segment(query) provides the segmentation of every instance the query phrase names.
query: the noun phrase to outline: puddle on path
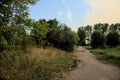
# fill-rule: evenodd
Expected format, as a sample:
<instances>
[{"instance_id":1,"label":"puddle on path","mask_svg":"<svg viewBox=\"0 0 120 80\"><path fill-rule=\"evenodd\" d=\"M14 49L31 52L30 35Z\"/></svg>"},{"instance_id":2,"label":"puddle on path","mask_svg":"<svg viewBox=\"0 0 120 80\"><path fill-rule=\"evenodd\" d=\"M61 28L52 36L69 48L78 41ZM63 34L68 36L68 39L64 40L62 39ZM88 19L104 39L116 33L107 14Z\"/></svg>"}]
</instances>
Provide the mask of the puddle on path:
<instances>
[{"instance_id":1,"label":"puddle on path","mask_svg":"<svg viewBox=\"0 0 120 80\"><path fill-rule=\"evenodd\" d=\"M72 67L76 68L80 68L82 65L80 60L75 59L74 62L74 66Z\"/></svg>"}]
</instances>

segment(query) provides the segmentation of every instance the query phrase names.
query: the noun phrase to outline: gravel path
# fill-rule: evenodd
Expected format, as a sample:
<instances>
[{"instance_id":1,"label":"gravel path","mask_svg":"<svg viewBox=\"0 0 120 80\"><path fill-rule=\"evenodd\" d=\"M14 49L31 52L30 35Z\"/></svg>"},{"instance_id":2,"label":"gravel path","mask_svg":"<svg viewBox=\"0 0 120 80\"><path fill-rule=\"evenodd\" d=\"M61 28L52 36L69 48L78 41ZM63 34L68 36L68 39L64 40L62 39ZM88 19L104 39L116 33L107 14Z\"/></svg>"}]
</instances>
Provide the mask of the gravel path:
<instances>
[{"instance_id":1,"label":"gravel path","mask_svg":"<svg viewBox=\"0 0 120 80\"><path fill-rule=\"evenodd\" d=\"M112 65L104 63L96 59L95 55L94 55L89 52L90 51L83 48L84 47L80 47L75 51L74 55L76 58L77 59L81 61L80 64L78 61L78 66L74 70L70 72L65 74L65 78L61 80L120 80L120 69L119 69L116 67Z\"/></svg>"}]
</instances>

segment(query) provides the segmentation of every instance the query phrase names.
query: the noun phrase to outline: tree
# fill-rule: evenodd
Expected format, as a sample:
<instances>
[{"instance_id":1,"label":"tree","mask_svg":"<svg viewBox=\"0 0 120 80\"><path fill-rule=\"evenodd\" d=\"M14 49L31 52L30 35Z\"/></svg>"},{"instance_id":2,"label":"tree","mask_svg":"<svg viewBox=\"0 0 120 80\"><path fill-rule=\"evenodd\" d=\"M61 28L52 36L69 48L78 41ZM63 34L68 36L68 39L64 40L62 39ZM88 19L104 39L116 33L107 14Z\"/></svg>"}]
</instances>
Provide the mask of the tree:
<instances>
[{"instance_id":1,"label":"tree","mask_svg":"<svg viewBox=\"0 0 120 80\"><path fill-rule=\"evenodd\" d=\"M56 19L52 19L47 22L49 24L48 29L48 34L47 32L46 37L47 41L51 44L51 47L53 45L55 47L54 43L55 44L59 44L57 43L59 39L58 38L60 30L60 28L58 26L58 21Z\"/></svg>"},{"instance_id":2,"label":"tree","mask_svg":"<svg viewBox=\"0 0 120 80\"><path fill-rule=\"evenodd\" d=\"M78 42L79 45L85 45L85 39L86 35L84 30L80 28L78 28L78 32L77 32L80 40Z\"/></svg>"},{"instance_id":3,"label":"tree","mask_svg":"<svg viewBox=\"0 0 120 80\"><path fill-rule=\"evenodd\" d=\"M86 45L89 45L90 43L92 31L92 26L88 25L85 27L86 39Z\"/></svg>"},{"instance_id":4,"label":"tree","mask_svg":"<svg viewBox=\"0 0 120 80\"><path fill-rule=\"evenodd\" d=\"M98 23L100 24L95 24L94 27L94 29L100 31L101 31L105 36L109 25L106 23Z\"/></svg>"},{"instance_id":5,"label":"tree","mask_svg":"<svg viewBox=\"0 0 120 80\"><path fill-rule=\"evenodd\" d=\"M46 39L46 35L48 32L48 25L49 25L46 20L42 19L43 20L35 21L33 24L33 28L31 34L32 37L35 42L35 44L39 47L44 46L46 44L46 40L44 39Z\"/></svg>"},{"instance_id":6,"label":"tree","mask_svg":"<svg viewBox=\"0 0 120 80\"><path fill-rule=\"evenodd\" d=\"M94 28L95 30L102 31L102 24L100 23L96 24L95 23Z\"/></svg>"},{"instance_id":7,"label":"tree","mask_svg":"<svg viewBox=\"0 0 120 80\"><path fill-rule=\"evenodd\" d=\"M66 50L67 51L73 51L74 50L74 46L76 43L77 41L78 43L79 38L78 37L72 30L65 25L64 25L62 30L60 34L60 43L61 43L59 47L62 49Z\"/></svg>"},{"instance_id":8,"label":"tree","mask_svg":"<svg viewBox=\"0 0 120 80\"><path fill-rule=\"evenodd\" d=\"M25 36L26 36L26 32L25 28L26 26L25 21L28 17L28 5L35 4L37 0L22 0L24 1L18 0L0 0L0 35L1 33L0 37L1 37L0 43L4 43L5 45L7 44L6 48L7 47L8 48L9 46L9 49L15 49L21 46L21 45L23 41ZM1 45L1 47L4 47L4 45Z\"/></svg>"},{"instance_id":9,"label":"tree","mask_svg":"<svg viewBox=\"0 0 120 80\"><path fill-rule=\"evenodd\" d=\"M92 32L92 26L88 25L85 27L85 30L87 34L91 34Z\"/></svg>"},{"instance_id":10,"label":"tree","mask_svg":"<svg viewBox=\"0 0 120 80\"><path fill-rule=\"evenodd\" d=\"M105 36L107 32L107 30L109 25L106 23L102 25L102 32Z\"/></svg>"},{"instance_id":11,"label":"tree","mask_svg":"<svg viewBox=\"0 0 120 80\"><path fill-rule=\"evenodd\" d=\"M73 51L75 43L76 44L77 44L79 37L78 39L78 35L69 28L66 26L68 25L62 24L59 23L58 25L58 22L55 18L54 20L50 20L48 21L49 25L48 32L46 36L48 36L46 38L50 44L54 47L62 49L68 51Z\"/></svg>"},{"instance_id":12,"label":"tree","mask_svg":"<svg viewBox=\"0 0 120 80\"><path fill-rule=\"evenodd\" d=\"M96 48L100 47L100 48L104 47L104 36L101 32L97 31L94 31L91 36L91 44L92 48Z\"/></svg>"},{"instance_id":13,"label":"tree","mask_svg":"<svg viewBox=\"0 0 120 80\"><path fill-rule=\"evenodd\" d=\"M11 25L15 25L22 24L22 22L23 22L25 18L27 18L29 13L28 12L28 5L32 5L36 3L38 1L36 0L22 0L24 1L18 0L0 0L0 23L2 23L4 25L9 25L7 24Z\"/></svg>"},{"instance_id":14,"label":"tree","mask_svg":"<svg viewBox=\"0 0 120 80\"><path fill-rule=\"evenodd\" d=\"M108 46L115 47L119 44L119 34L115 31L113 31L109 33L106 38L106 43Z\"/></svg>"}]
</instances>

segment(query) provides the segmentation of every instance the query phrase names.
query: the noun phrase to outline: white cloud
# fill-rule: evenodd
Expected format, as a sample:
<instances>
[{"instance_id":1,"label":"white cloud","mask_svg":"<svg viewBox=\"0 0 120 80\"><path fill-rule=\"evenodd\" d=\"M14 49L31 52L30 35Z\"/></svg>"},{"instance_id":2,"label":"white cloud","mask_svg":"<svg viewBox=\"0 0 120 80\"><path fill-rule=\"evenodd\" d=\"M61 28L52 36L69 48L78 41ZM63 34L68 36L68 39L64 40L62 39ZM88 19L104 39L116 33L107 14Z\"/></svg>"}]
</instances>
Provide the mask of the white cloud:
<instances>
[{"instance_id":1,"label":"white cloud","mask_svg":"<svg viewBox=\"0 0 120 80\"><path fill-rule=\"evenodd\" d=\"M67 7L69 7L68 3L64 0L62 0L62 3Z\"/></svg>"},{"instance_id":2,"label":"white cloud","mask_svg":"<svg viewBox=\"0 0 120 80\"><path fill-rule=\"evenodd\" d=\"M58 14L61 18L63 15L64 14L60 11L58 11Z\"/></svg>"},{"instance_id":3,"label":"white cloud","mask_svg":"<svg viewBox=\"0 0 120 80\"><path fill-rule=\"evenodd\" d=\"M73 16L71 12L67 12L66 17L67 15L67 18L71 23L72 19Z\"/></svg>"},{"instance_id":4,"label":"white cloud","mask_svg":"<svg viewBox=\"0 0 120 80\"><path fill-rule=\"evenodd\" d=\"M118 0L88 0L88 4L90 5L91 9L91 11L89 11L86 17L86 24L93 24L101 22L102 23L106 22L107 23L115 23L120 22L120 1Z\"/></svg>"}]
</instances>

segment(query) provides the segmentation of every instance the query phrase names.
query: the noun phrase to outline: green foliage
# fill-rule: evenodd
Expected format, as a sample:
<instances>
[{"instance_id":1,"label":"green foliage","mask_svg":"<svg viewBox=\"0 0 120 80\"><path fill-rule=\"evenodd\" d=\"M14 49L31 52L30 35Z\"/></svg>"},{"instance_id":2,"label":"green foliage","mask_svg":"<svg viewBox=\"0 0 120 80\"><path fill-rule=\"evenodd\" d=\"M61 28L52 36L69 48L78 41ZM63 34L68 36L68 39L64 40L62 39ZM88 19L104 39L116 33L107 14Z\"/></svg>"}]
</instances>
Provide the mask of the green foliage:
<instances>
[{"instance_id":1,"label":"green foliage","mask_svg":"<svg viewBox=\"0 0 120 80\"><path fill-rule=\"evenodd\" d=\"M90 37L92 32L92 26L88 25L85 27L85 29L86 37Z\"/></svg>"},{"instance_id":2,"label":"green foliage","mask_svg":"<svg viewBox=\"0 0 120 80\"><path fill-rule=\"evenodd\" d=\"M92 54L93 52L96 56L97 55L98 58L101 59L105 60L114 64L119 65L120 65L120 53L119 55L120 51L120 47L116 47L116 48L102 49L96 49L92 50Z\"/></svg>"},{"instance_id":3,"label":"green foliage","mask_svg":"<svg viewBox=\"0 0 120 80\"><path fill-rule=\"evenodd\" d=\"M0 25L3 25L1 26L9 24L10 25L18 25L19 23L19 25L23 24L24 19L27 18L29 13L28 12L28 5L34 4L38 1L36 0L25 0L21 2L21 0L0 0Z\"/></svg>"},{"instance_id":4,"label":"green foliage","mask_svg":"<svg viewBox=\"0 0 120 80\"><path fill-rule=\"evenodd\" d=\"M65 49L63 50L72 51L74 50L74 46L78 40L77 34L75 38L75 33L71 31L72 30L65 25L63 28L63 29L60 34L60 46L58 47Z\"/></svg>"},{"instance_id":5,"label":"green foliage","mask_svg":"<svg viewBox=\"0 0 120 80\"><path fill-rule=\"evenodd\" d=\"M102 47L100 48L104 47L104 37L102 33L98 31L94 31L91 36L91 44L92 48L95 48Z\"/></svg>"},{"instance_id":6,"label":"green foliage","mask_svg":"<svg viewBox=\"0 0 120 80\"><path fill-rule=\"evenodd\" d=\"M117 24L111 24L109 29L110 31L114 31L118 30L119 32L120 28L120 23L115 23Z\"/></svg>"},{"instance_id":7,"label":"green foliage","mask_svg":"<svg viewBox=\"0 0 120 80\"><path fill-rule=\"evenodd\" d=\"M107 30L109 26L107 23L102 24L104 23L99 23L94 25L94 29L99 31L103 33L105 36L107 31Z\"/></svg>"},{"instance_id":8,"label":"green foliage","mask_svg":"<svg viewBox=\"0 0 120 80\"><path fill-rule=\"evenodd\" d=\"M4 44L3 47L6 43L6 47L5 45L6 49L12 50L15 49L13 50L17 49L20 49L21 42L25 39L21 39L25 36L23 35L26 35L26 33L22 27L11 27L13 26L9 27L5 26L6 27L2 27L0 28L1 40L0 42ZM24 46L25 46L25 45L24 44ZM2 47L2 46L1 45L1 47Z\"/></svg>"},{"instance_id":9,"label":"green foliage","mask_svg":"<svg viewBox=\"0 0 120 80\"><path fill-rule=\"evenodd\" d=\"M26 23L28 16L29 12L28 14L28 5L34 4L38 1L36 0L25 0L21 2L21 0L17 1L19 0L0 0L0 39L1 37L0 42L0 46L2 50L6 49L8 50L12 50L21 49L23 45L23 43L25 47L27 45L26 43L24 44L25 40L27 40L23 38L26 37L26 27L29 27L26 24Z\"/></svg>"},{"instance_id":10,"label":"green foliage","mask_svg":"<svg viewBox=\"0 0 120 80\"><path fill-rule=\"evenodd\" d=\"M78 28L78 32L77 32L80 39L78 42L78 45L85 45L85 39L86 35L84 30L80 28Z\"/></svg>"},{"instance_id":11,"label":"green foliage","mask_svg":"<svg viewBox=\"0 0 120 80\"><path fill-rule=\"evenodd\" d=\"M50 27L49 26L49 31L46 36L47 36L47 38L48 42L52 44L54 48L55 47L68 51L73 51L74 47L74 46L78 41L79 37L78 39L78 35L65 25L62 24L58 26L57 24L55 25L53 24L51 23L58 23L56 21L54 22L54 19L53 22L50 23L52 24L49 25ZM51 25L54 25L53 28Z\"/></svg>"},{"instance_id":12,"label":"green foliage","mask_svg":"<svg viewBox=\"0 0 120 80\"><path fill-rule=\"evenodd\" d=\"M49 26L48 29L48 33L46 35L47 40L50 44L51 42L51 46L52 45L55 47L57 47L58 44L60 39L59 38L61 30L60 26L59 28L58 25L58 21L55 19L51 20L48 21Z\"/></svg>"},{"instance_id":13,"label":"green foliage","mask_svg":"<svg viewBox=\"0 0 120 80\"><path fill-rule=\"evenodd\" d=\"M42 19L44 20L35 21L33 24L33 28L31 34L32 37L35 42L35 44L39 47L44 46L46 43L45 38L46 40L46 35L48 31L48 25L49 25L46 20Z\"/></svg>"},{"instance_id":14,"label":"green foliage","mask_svg":"<svg viewBox=\"0 0 120 80\"><path fill-rule=\"evenodd\" d=\"M8 45L7 41L6 40L3 35L0 35L0 51L6 49L6 48Z\"/></svg>"},{"instance_id":15,"label":"green foliage","mask_svg":"<svg viewBox=\"0 0 120 80\"><path fill-rule=\"evenodd\" d=\"M112 47L116 47L119 43L119 37L120 35L115 31L113 31L109 33L106 38L106 44Z\"/></svg>"}]
</instances>

